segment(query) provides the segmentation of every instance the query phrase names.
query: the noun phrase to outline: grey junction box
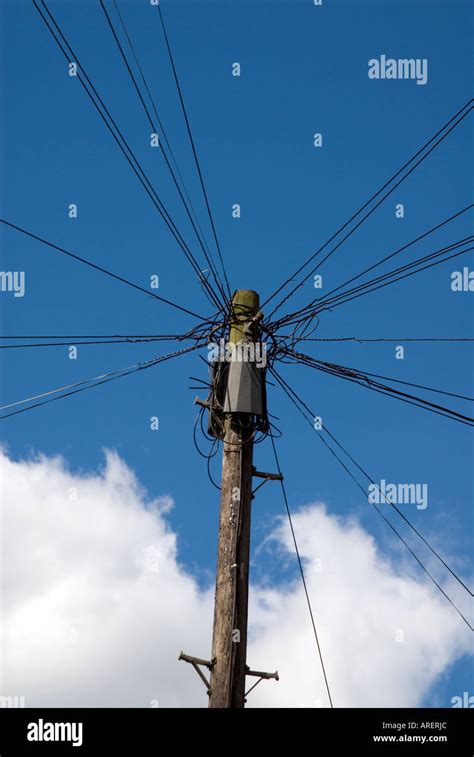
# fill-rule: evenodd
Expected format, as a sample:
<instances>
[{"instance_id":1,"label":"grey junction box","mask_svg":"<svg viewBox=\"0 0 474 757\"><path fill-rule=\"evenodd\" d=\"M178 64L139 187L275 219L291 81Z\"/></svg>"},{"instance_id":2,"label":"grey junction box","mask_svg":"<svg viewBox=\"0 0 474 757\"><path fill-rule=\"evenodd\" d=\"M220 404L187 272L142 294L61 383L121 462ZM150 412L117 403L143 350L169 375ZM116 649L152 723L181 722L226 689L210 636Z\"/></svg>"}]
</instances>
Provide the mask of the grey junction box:
<instances>
[{"instance_id":1,"label":"grey junction box","mask_svg":"<svg viewBox=\"0 0 474 757\"><path fill-rule=\"evenodd\" d=\"M246 413L260 416L264 415L263 389L264 369L258 366L253 362L243 362L232 360L229 365L228 378L224 406L224 412L229 413Z\"/></svg>"}]
</instances>

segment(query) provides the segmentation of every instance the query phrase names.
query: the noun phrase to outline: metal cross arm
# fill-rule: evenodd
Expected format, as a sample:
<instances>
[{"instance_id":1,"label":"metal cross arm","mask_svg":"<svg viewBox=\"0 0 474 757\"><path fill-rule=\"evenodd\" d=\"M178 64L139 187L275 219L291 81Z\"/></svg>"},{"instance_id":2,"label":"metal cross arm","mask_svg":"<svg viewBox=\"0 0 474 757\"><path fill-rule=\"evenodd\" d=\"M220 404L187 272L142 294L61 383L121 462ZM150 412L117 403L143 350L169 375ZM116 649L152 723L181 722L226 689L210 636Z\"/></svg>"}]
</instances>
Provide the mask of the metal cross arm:
<instances>
[{"instance_id":1,"label":"metal cross arm","mask_svg":"<svg viewBox=\"0 0 474 757\"><path fill-rule=\"evenodd\" d=\"M279 675L277 670L275 673L268 673L260 671L251 671L247 665L246 671L246 675L257 677L259 677L255 684L254 684L244 693L246 698L250 692L255 689L258 684L263 680L268 680L273 679L279 682Z\"/></svg>"},{"instance_id":2,"label":"metal cross arm","mask_svg":"<svg viewBox=\"0 0 474 757\"><path fill-rule=\"evenodd\" d=\"M279 473L271 473L256 471L258 470L253 466L252 471L253 478L254 477L265 479L252 491L252 499L256 493L266 482L270 480L283 481L283 474Z\"/></svg>"},{"instance_id":3,"label":"metal cross arm","mask_svg":"<svg viewBox=\"0 0 474 757\"><path fill-rule=\"evenodd\" d=\"M202 671L200 666L206 667L211 671L215 663L215 660L211 660L211 661L191 656L188 655L181 651L178 660L182 660L191 664L196 671L206 687L208 695L210 695L211 691L210 683Z\"/></svg>"}]
</instances>

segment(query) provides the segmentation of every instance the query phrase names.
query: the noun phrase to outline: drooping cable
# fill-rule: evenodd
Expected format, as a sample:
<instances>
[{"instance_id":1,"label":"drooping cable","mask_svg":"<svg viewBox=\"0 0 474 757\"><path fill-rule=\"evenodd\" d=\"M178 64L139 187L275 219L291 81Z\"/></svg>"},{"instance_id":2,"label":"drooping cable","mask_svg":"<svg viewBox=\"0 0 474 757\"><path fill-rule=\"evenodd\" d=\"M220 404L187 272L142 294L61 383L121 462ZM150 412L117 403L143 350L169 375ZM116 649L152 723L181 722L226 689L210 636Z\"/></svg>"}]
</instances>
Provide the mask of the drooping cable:
<instances>
[{"instance_id":1,"label":"drooping cable","mask_svg":"<svg viewBox=\"0 0 474 757\"><path fill-rule=\"evenodd\" d=\"M299 362L322 372L356 383L365 388L378 392L423 409L469 426L474 426L474 419L451 409L429 401L421 397L401 391L380 382L372 380L368 374L343 366L316 360L300 353L294 353L295 359ZM422 387L430 391L435 391L446 394L443 390L436 390L426 387ZM472 401L471 398L460 395L455 396ZM293 350L288 350L288 355L292 354Z\"/></svg>"},{"instance_id":2,"label":"drooping cable","mask_svg":"<svg viewBox=\"0 0 474 757\"><path fill-rule=\"evenodd\" d=\"M194 345L189 347L164 355L154 359L135 364L126 368L104 374L39 394L16 402L1 406L0 411L8 409L31 402L34 402L32 405L1 415L0 420L23 413L57 400L66 398L86 390L132 374L136 372L150 368L160 363L175 357L195 350L198 346ZM34 401L46 397L50 397L40 402L35 402ZM59 395L54 397L50 395Z\"/></svg>"},{"instance_id":3,"label":"drooping cable","mask_svg":"<svg viewBox=\"0 0 474 757\"><path fill-rule=\"evenodd\" d=\"M333 704L324 662L320 643L306 581L305 575L297 541L285 486L281 477L279 482L281 486L286 511L291 531L292 536L305 595L316 644L324 679L326 689L328 696L330 707L333 708ZM282 476L282 474L274 440L273 435L270 435L273 450L278 474Z\"/></svg>"},{"instance_id":4,"label":"drooping cable","mask_svg":"<svg viewBox=\"0 0 474 757\"><path fill-rule=\"evenodd\" d=\"M397 506L397 505L384 495L384 501L392 507L416 535L420 538L433 554L455 579L470 595L474 596L473 592L448 564L429 542L409 520ZM313 421L307 416L315 417L314 413L295 391L273 367L271 371L281 387L301 414L314 430ZM399 537L427 574L469 626L473 630L470 624L421 562L408 545L376 506L374 505L379 513ZM371 476L358 464L350 453L338 442L325 423L322 429L340 448L365 477L372 484L380 491L380 489ZM338 456L321 434L318 433L318 437L338 460L363 493L366 498L368 493L357 480L350 470Z\"/></svg>"}]
</instances>

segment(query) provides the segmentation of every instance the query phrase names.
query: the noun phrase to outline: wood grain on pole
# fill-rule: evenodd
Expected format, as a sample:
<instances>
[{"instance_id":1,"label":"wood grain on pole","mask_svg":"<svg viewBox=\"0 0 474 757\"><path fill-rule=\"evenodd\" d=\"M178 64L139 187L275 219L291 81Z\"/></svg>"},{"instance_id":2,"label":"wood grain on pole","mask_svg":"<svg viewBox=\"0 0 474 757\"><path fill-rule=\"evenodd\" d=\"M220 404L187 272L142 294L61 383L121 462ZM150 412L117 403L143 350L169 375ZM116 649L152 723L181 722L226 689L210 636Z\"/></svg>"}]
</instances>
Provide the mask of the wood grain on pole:
<instances>
[{"instance_id":1,"label":"wood grain on pole","mask_svg":"<svg viewBox=\"0 0 474 757\"><path fill-rule=\"evenodd\" d=\"M216 586L212 655L214 662L211 673L211 689L208 705L212 708L244 708L245 695L249 568L253 449L251 416L242 414L228 414L225 420L225 433L223 455ZM235 319L230 328L230 341L237 343L247 338L243 325L259 310L259 298L256 292L246 290L238 290L233 299Z\"/></svg>"}]
</instances>

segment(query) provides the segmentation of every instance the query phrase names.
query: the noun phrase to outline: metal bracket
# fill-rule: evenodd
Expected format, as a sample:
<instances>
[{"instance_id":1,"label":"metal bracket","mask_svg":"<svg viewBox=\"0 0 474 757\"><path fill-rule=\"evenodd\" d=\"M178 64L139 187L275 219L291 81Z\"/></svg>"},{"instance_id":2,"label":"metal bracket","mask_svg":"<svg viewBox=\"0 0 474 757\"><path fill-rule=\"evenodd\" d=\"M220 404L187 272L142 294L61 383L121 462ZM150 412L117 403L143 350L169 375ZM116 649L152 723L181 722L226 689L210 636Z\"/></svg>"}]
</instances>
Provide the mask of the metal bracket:
<instances>
[{"instance_id":1,"label":"metal bracket","mask_svg":"<svg viewBox=\"0 0 474 757\"><path fill-rule=\"evenodd\" d=\"M259 680L248 689L245 693L245 697L263 680L267 680L274 679L279 682L279 675L277 670L275 673L269 673L258 671L251 671L247 665L246 667L246 675L257 677ZM245 698L245 702L247 701Z\"/></svg>"},{"instance_id":2,"label":"metal bracket","mask_svg":"<svg viewBox=\"0 0 474 757\"><path fill-rule=\"evenodd\" d=\"M205 667L211 671L214 666L216 661L214 657L211 661L188 655L181 651L178 660L182 660L191 664L205 685L208 696L211 694L211 688L210 683L200 668ZM250 676L257 677L258 681L245 692L245 697L263 680L268 680L273 679L279 682L279 676L278 671L271 673L250 670L249 666L246 666L246 675Z\"/></svg>"},{"instance_id":3,"label":"metal bracket","mask_svg":"<svg viewBox=\"0 0 474 757\"><path fill-rule=\"evenodd\" d=\"M210 403L206 401L201 400L199 397L196 397L193 404L201 406L210 410L211 408Z\"/></svg>"},{"instance_id":4,"label":"metal bracket","mask_svg":"<svg viewBox=\"0 0 474 757\"><path fill-rule=\"evenodd\" d=\"M252 499L256 493L268 480L283 481L284 479L283 474L279 473L270 473L258 471L253 465L252 472L253 477L265 479L252 491Z\"/></svg>"},{"instance_id":5,"label":"metal bracket","mask_svg":"<svg viewBox=\"0 0 474 757\"><path fill-rule=\"evenodd\" d=\"M178 660L182 660L191 664L203 682L206 687L207 694L210 695L211 691L210 683L202 671L200 666L206 667L211 671L215 663L215 659L211 660L211 661L191 656L188 655L181 651Z\"/></svg>"}]
</instances>

